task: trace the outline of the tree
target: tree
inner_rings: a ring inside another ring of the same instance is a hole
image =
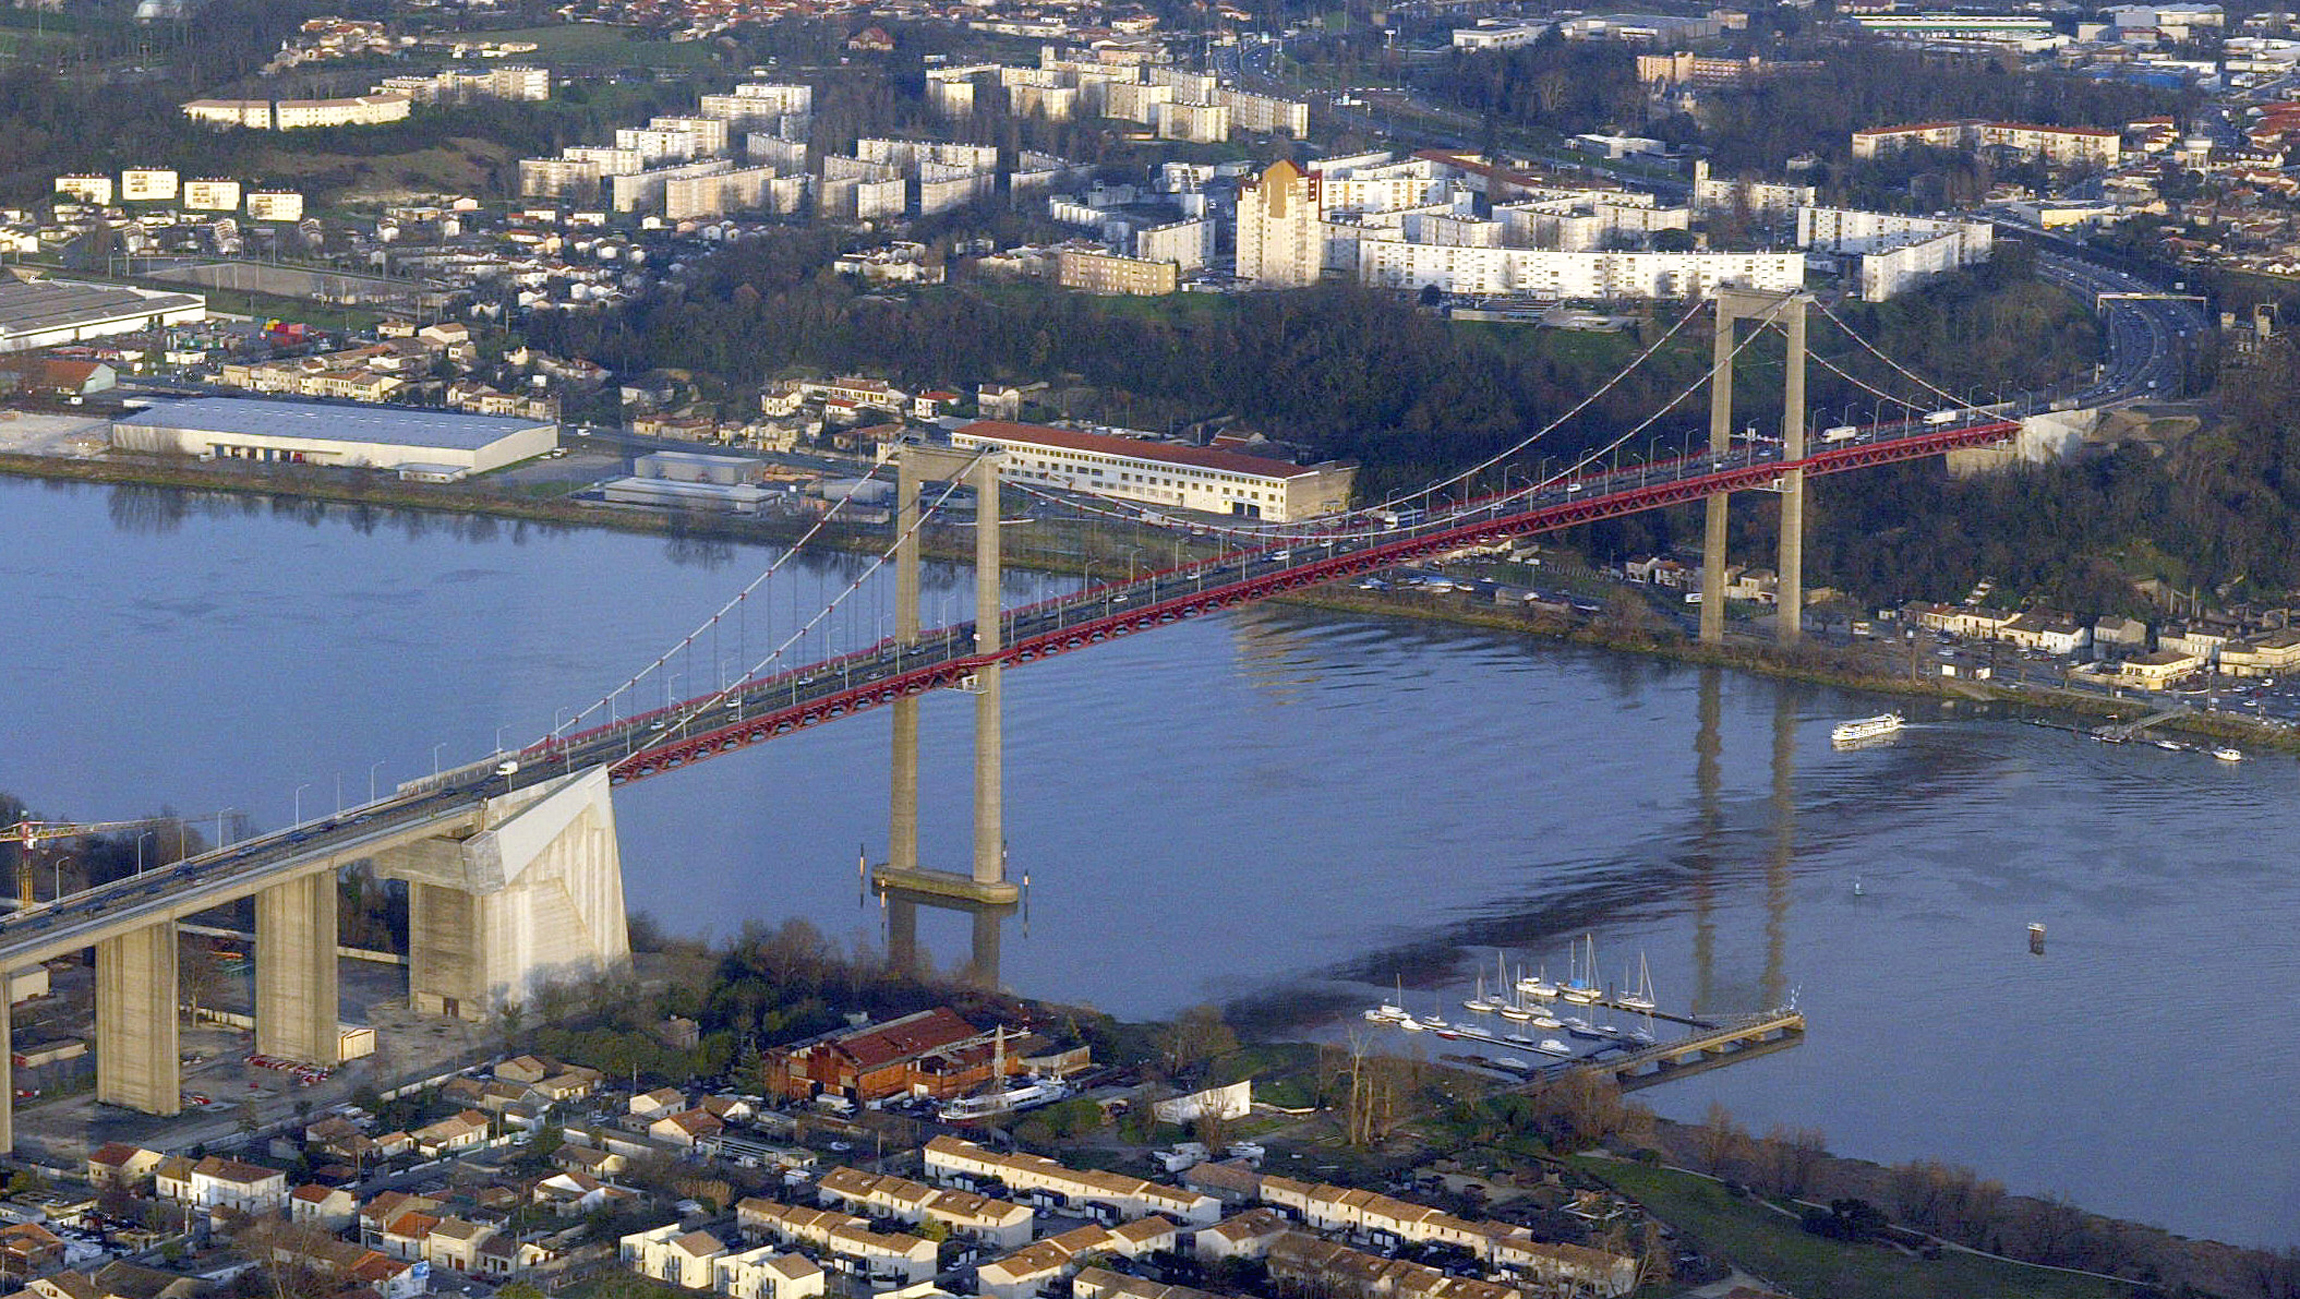
[[[213,949],[204,943],[194,943],[185,947],[179,960],[180,986],[188,1023],[197,1024],[201,1009],[210,1004],[221,989],[223,980],[219,959]]]
[[[1748,1133],[1735,1121],[1730,1112],[1721,1102],[1713,1101],[1706,1112],[1704,1122],[1693,1129],[1695,1146],[1704,1169],[1714,1176],[1726,1177],[1749,1147]]]
[[[1218,1057],[1236,1051],[1239,1045],[1236,1034],[1224,1021],[1218,1007],[1201,1005],[1182,1011],[1161,1034],[1159,1046],[1163,1063],[1169,1075],[1177,1080],[1196,1075],[1199,1067]]]
[[[1813,1176],[1826,1156],[1825,1136],[1819,1129],[1775,1125],[1755,1147],[1754,1160],[1769,1189],[1782,1195],[1800,1196],[1810,1188]]]

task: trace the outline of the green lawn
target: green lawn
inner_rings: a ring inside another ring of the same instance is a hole
[[[2001,1299],[2127,1299],[2136,1287],[1948,1252],[1938,1261],[1921,1260],[1883,1246],[1846,1244],[1807,1233],[1794,1221],[1748,1198],[1734,1198],[1715,1182],[1686,1173],[1618,1161],[1581,1158],[1574,1161],[1580,1168],[1647,1206],[1654,1215],[1699,1242],[1704,1249],[1796,1294],[1843,1299],[1966,1299],[1975,1295]]]
[[[702,67],[711,64],[711,48],[705,43],[642,40],[631,29],[588,22],[486,32],[487,39],[506,41],[532,41],[539,47],[534,55],[520,56],[550,66],[577,67],[643,66],[652,67]]]

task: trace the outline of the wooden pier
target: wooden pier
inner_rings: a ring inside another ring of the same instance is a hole
[[[1603,1053],[1550,1065],[1521,1089],[1538,1091],[1572,1073],[1610,1077],[1626,1092],[1793,1047],[1803,1040],[1807,1024],[1801,1011],[1780,1009],[1704,1023],[1701,1029],[1686,1037],[1617,1054]]]

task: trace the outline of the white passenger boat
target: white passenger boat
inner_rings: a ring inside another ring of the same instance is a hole
[[[1875,738],[1895,732],[1903,727],[1905,720],[1899,713],[1890,712],[1879,715],[1842,722],[1834,727],[1831,733],[1832,741],[1838,743],[1851,743]]]
[[[2212,756],[2219,760],[2229,762],[2240,762],[2245,760],[2245,756],[2241,751],[2232,747],[2222,746],[2212,750]]]
[[[1554,1038],[1549,1038],[1538,1043],[1534,1049],[1553,1056],[1565,1057],[1573,1055],[1573,1049],[1565,1043]]]

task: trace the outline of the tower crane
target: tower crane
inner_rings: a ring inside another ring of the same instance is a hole
[[[24,819],[11,826],[0,827],[0,844],[13,844],[20,847],[15,872],[17,906],[20,911],[32,905],[35,854],[50,842],[120,831],[184,824],[185,817],[151,817],[128,820],[91,823],[52,822]]]

